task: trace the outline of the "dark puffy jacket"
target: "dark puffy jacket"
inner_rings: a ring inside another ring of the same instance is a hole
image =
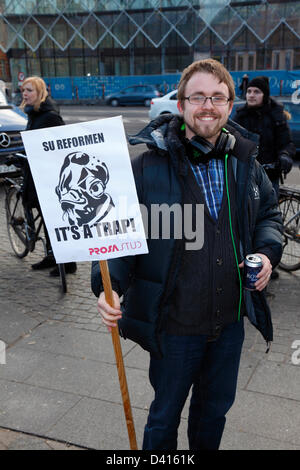
[[[160,356],[159,336],[161,324],[165,314],[168,301],[173,292],[180,266],[184,240],[170,239],[148,239],[149,254],[115,259],[108,261],[113,287],[120,295],[124,293],[123,318],[118,324],[122,336],[131,339],[156,356]],[[258,251],[267,255],[274,267],[279,261],[282,253],[281,232],[281,217],[276,204],[276,198],[270,182],[263,169],[256,161],[257,145],[241,136],[232,126],[226,126],[237,138],[233,153],[228,162],[232,165],[236,185],[236,199],[238,203],[238,220],[241,244],[240,249],[242,256]],[[152,122],[129,143],[146,143],[150,150],[132,161],[139,201],[149,209],[152,203],[173,205],[182,202],[184,182],[189,164],[182,144],[178,136],[182,122],[179,117],[165,115]],[[272,341],[272,326],[270,312],[263,292],[244,291],[244,297],[248,318],[260,330],[267,342]],[[92,289],[97,297],[102,290],[99,263],[95,262],[92,268]]]
[[[249,131],[259,135],[259,153],[257,159],[262,164],[277,163],[278,169],[267,169],[267,173],[271,180],[279,179],[280,173],[280,165],[279,158],[282,154],[292,162],[296,152],[296,148],[292,140],[291,134],[284,111],[283,105],[272,98],[270,98],[268,102],[261,107],[250,107],[246,104],[237,108],[235,114],[232,119]]]
[[[59,110],[55,102],[48,96],[45,101],[41,105],[39,110],[35,111],[32,106],[25,106],[24,110],[28,116],[28,121],[27,125],[26,130],[31,130],[57,126],[64,125],[64,122],[62,118],[59,113]],[[24,203],[31,207],[39,207],[38,199],[34,183],[28,163],[26,162],[24,170],[24,184],[23,199]]]

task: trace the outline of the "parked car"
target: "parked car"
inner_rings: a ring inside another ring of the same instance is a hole
[[[121,105],[121,106],[130,105],[139,105],[150,106],[151,100],[154,97],[158,97],[162,95],[154,85],[133,85],[135,86],[130,86],[118,92],[114,93],[110,95],[106,98],[106,104],[110,105],[115,107]]]
[[[149,116],[151,120],[162,114],[172,113],[175,114],[179,114],[179,112],[177,106],[177,90],[174,90],[159,98],[153,98],[150,105]]]
[[[0,90],[0,175],[11,171],[9,166],[8,168],[4,163],[8,155],[14,153],[24,151],[23,143],[21,137],[20,132],[26,128],[27,122],[26,115],[19,110],[16,106],[8,103],[4,94]],[[15,168],[10,168],[12,172]]]

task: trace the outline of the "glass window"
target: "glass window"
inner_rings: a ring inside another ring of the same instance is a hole
[[[55,67],[54,58],[43,58],[43,60],[41,62],[41,75],[44,77],[54,77],[55,75]]]
[[[63,49],[66,45],[71,35],[71,31],[70,28],[65,21],[59,21],[51,30],[50,34],[55,40],[58,44],[55,43],[55,47],[57,48]]]
[[[273,69],[278,70],[279,70],[280,66],[280,52],[278,51],[273,51]]]
[[[257,51],[256,60],[256,69],[259,70],[263,70],[264,68],[264,51],[265,50],[261,49]]]
[[[292,53],[292,51],[286,51],[285,56],[285,69],[287,70],[291,70]]]
[[[85,75],[84,66],[84,58],[80,57],[73,57],[70,61],[71,76],[83,76]]]
[[[299,39],[287,26],[283,25],[283,47],[291,47],[298,46],[299,44]],[[299,27],[300,25],[298,25],[298,35],[299,33]]]
[[[126,56],[120,57],[115,57],[115,70],[114,74],[117,75],[129,75],[129,57],[125,55]]]
[[[164,63],[165,65],[165,72],[168,73],[175,73],[178,71],[177,64],[177,55],[175,54],[167,54],[165,57]]]
[[[281,48],[282,46],[282,28],[280,27],[272,34],[266,43],[269,46],[267,47],[276,48]]]
[[[28,75],[33,76],[38,75],[36,76],[41,76],[41,71],[40,60],[38,59],[27,59]]]
[[[293,68],[296,69],[300,69],[300,49],[298,49],[294,51],[294,61]]]
[[[29,45],[33,48],[31,49],[35,49],[39,41],[39,30],[38,26],[35,22],[31,22],[24,28],[23,33],[24,37]]]
[[[84,24],[80,31],[81,34],[89,44],[93,47],[95,46],[100,38],[104,33],[104,29],[102,25],[94,18],[96,17],[90,17]],[[98,31],[100,27],[101,31]]]
[[[55,62],[56,74],[57,77],[65,77],[70,75],[69,62],[68,58],[67,57],[65,58],[55,58]]]
[[[265,50],[265,55],[264,68],[267,69],[271,69],[272,67],[272,51],[270,50]]]
[[[244,70],[244,59],[243,55],[241,55],[239,54],[237,58],[237,67],[238,71],[240,71]]]
[[[89,74],[92,76],[99,75],[99,61],[97,57],[92,57],[86,56],[85,59],[85,73],[86,75]]]
[[[161,72],[161,59],[160,55],[152,55],[150,56],[146,56],[145,59],[144,66],[145,68],[144,73],[147,74],[153,75],[154,74],[160,74]]]
[[[110,56],[104,56],[102,60],[103,68],[103,74],[106,75],[114,75],[114,57]]]
[[[235,54],[232,53],[229,57],[228,60],[228,64],[229,70],[234,71],[236,70],[235,62],[236,64],[235,58]]]
[[[240,33],[236,36],[236,37],[231,43],[231,48],[234,48],[240,50],[247,49],[247,33],[245,29]]]
[[[134,63],[134,74],[137,75],[144,75],[144,57],[142,56],[135,56]]]
[[[248,59],[248,70],[254,70],[255,68],[255,54],[253,53],[254,54],[249,54]]]

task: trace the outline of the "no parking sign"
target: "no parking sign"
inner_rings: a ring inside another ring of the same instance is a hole
[[[18,86],[21,87],[25,79],[25,75],[24,73],[20,71],[19,73],[18,71]]]

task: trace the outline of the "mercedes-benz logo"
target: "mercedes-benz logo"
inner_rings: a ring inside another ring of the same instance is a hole
[[[0,146],[5,148],[9,147],[10,143],[10,137],[5,133],[1,133],[0,136]]]

